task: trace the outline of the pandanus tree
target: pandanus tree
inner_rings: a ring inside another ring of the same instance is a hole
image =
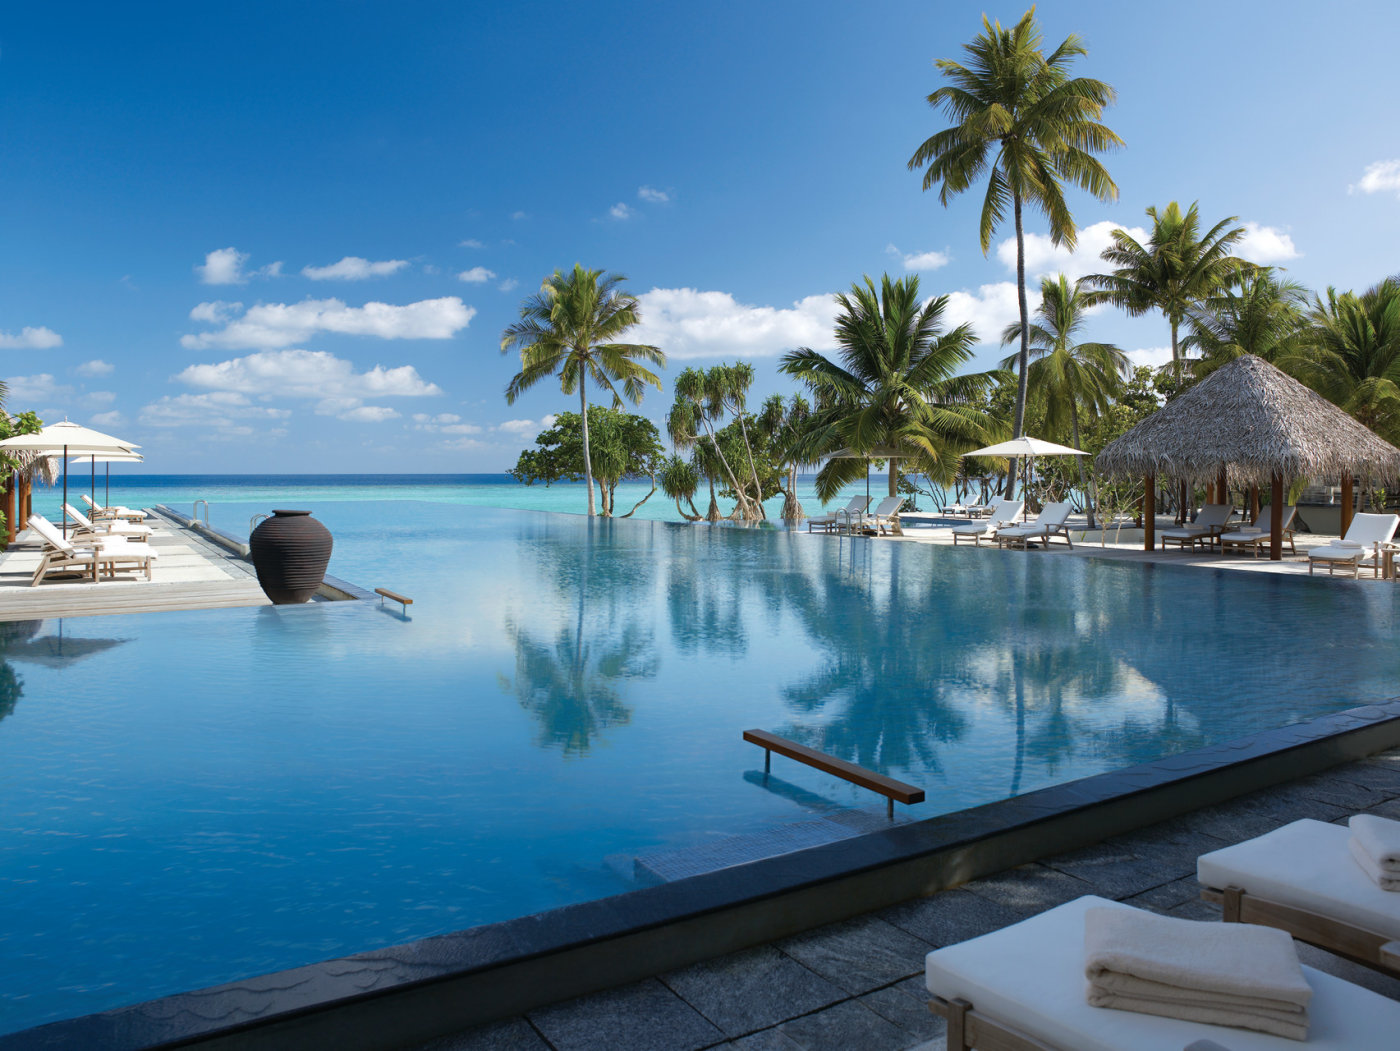
[[[1072,284],[1064,274],[1042,281],[1041,302],[1028,334],[1033,358],[1028,370],[1030,389],[1043,400],[1046,426],[1056,436],[1069,436],[1074,449],[1081,449],[1080,416],[1082,411],[1092,419],[1107,411],[1122,388],[1129,367],[1126,355],[1114,344],[1077,341],[1086,321],[1085,293],[1077,282]],[[1088,500],[1088,525],[1094,528],[1094,506],[1082,457],[1076,458],[1080,485]],[[1013,343],[1020,335],[1019,326],[1009,325],[1003,333],[1003,345]],[[1011,368],[1015,355],[1003,360],[1002,368]]]
[[[989,438],[991,423],[978,404],[980,396],[995,380],[988,374],[957,375],[956,370],[971,358],[976,339],[968,323],[944,332],[943,319],[948,300],[944,295],[921,304],[916,274],[896,281],[885,274],[878,289],[869,277],[835,298],[839,309],[833,334],[839,351],[834,360],[812,349],[803,347],[783,355],[779,369],[807,384],[816,404],[797,455],[807,463],[831,456],[817,474],[817,494],[824,503],[869,471],[867,458],[889,460],[889,496],[895,496],[902,461],[937,481],[954,477],[958,454]],[[896,450],[901,459],[890,459],[889,451]],[[841,450],[854,455],[832,456]]]
[[[1255,267],[1231,254],[1246,231],[1235,225],[1237,217],[1226,217],[1201,236],[1197,202],[1183,213],[1175,200],[1160,212],[1153,206],[1145,210],[1153,226],[1145,245],[1120,228],[1112,231],[1112,241],[1100,257],[1115,267],[1111,272],[1085,277],[1089,303],[1108,302],[1123,309],[1132,317],[1160,310],[1170,324],[1173,373],[1179,383],[1184,371],[1179,331],[1189,314],[1250,273]]]
[[[765,401],[756,421],[756,427],[769,453],[771,462],[779,467],[782,477],[779,487],[784,496],[782,518],[790,523],[800,521],[805,515],[796,491],[798,471],[805,466],[813,466],[814,462],[803,459],[803,444],[812,413],[810,403],[800,395],[794,395],[785,403],[780,395],[772,395]]]
[[[1400,440],[1400,277],[1391,277],[1360,294],[1327,288],[1325,296],[1318,296],[1309,313],[1304,338],[1307,350],[1290,361],[1292,373],[1392,444]]]
[[[763,519],[762,492],[746,419],[746,396],[753,379],[753,366],[740,362],[733,365],[723,364],[707,369],[686,368],[675,380],[675,400],[668,416],[668,431],[674,445],[683,451],[703,445],[708,455],[713,457],[736,497],[737,513],[746,520]],[[732,413],[741,442],[737,450],[722,435],[726,428],[723,422]]]
[[[1288,371],[1299,354],[1304,352],[1307,292],[1299,282],[1283,279],[1273,267],[1261,267],[1240,279],[1237,286],[1225,288],[1190,310],[1187,320],[1189,334],[1181,340],[1183,354],[1198,353],[1200,358],[1195,370],[1200,377],[1242,355],[1253,354]]]
[[[1115,100],[1115,90],[1102,81],[1069,75],[1072,62],[1088,52],[1078,35],[1070,35],[1047,56],[1032,7],[1015,26],[1008,28],[983,16],[983,33],[964,46],[966,63],[940,59],[934,63],[948,82],[926,97],[929,104],[949,116],[953,125],[925,140],[907,163],[911,170],[924,168],[923,190],[938,187],[942,205],[987,176],[979,229],[980,246],[987,255],[996,228],[1011,210],[1016,238],[1018,303],[1021,334],[1013,425],[1014,438],[1023,434],[1029,360],[1029,316],[1026,288],[1023,211],[1028,204],[1045,214],[1053,244],[1075,247],[1078,231],[1064,194],[1065,182],[1087,191],[1100,200],[1116,200],[1118,189],[1096,154],[1123,144],[1121,138],[1100,121],[1104,108]]]
[[[520,307],[520,320],[506,329],[501,338],[502,354],[518,347],[522,367],[506,387],[508,405],[544,378],[558,376],[563,394],[578,392],[582,425],[583,462],[588,490],[588,515],[596,514],[588,413],[587,384],[590,380],[612,396],[613,408],[621,408],[624,394],[634,405],[640,403],[647,384],[661,390],[661,381],[643,362],[665,368],[667,358],[659,348],[650,345],[619,342],[624,333],[641,321],[638,300],[620,287],[625,277],[576,265],[571,272],[556,271]]]

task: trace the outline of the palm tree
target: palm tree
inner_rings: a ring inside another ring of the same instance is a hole
[[[742,519],[757,520],[763,517],[761,489],[751,501],[724,451],[721,429],[715,426],[730,406],[729,399],[735,383],[731,367],[722,364],[706,370],[687,368],[675,380],[675,402],[668,415],[668,434],[677,449],[704,449],[707,459],[715,459],[720,471],[701,470],[711,479],[711,511],[716,507],[713,495],[713,479],[721,475],[726,476],[736,496],[737,510]],[[741,364],[735,368],[747,368],[751,383],[752,367]],[[752,468],[751,450],[746,447]],[[701,439],[708,439],[707,447]]]
[[[1160,214],[1154,206],[1145,210],[1153,226],[1146,246],[1121,229],[1112,231],[1112,244],[1102,252],[1101,259],[1116,266],[1114,272],[1087,276],[1087,287],[1097,289],[1086,298],[1089,303],[1109,302],[1126,310],[1130,316],[1140,316],[1159,309],[1170,323],[1173,367],[1178,381],[1183,373],[1178,329],[1192,311],[1252,271],[1253,265],[1234,257],[1230,252],[1246,231],[1241,227],[1231,227],[1238,217],[1226,217],[1201,237],[1197,202],[1184,214],[1174,200]]]
[[[1289,360],[1293,374],[1390,442],[1400,441],[1400,277],[1390,277],[1359,295],[1352,292],[1339,293],[1329,287],[1324,298],[1318,296],[1310,313],[1304,338],[1307,350]]]
[[[1014,438],[1023,433],[1029,354],[1029,317],[1026,294],[1023,205],[1036,205],[1048,218],[1052,243],[1075,247],[1078,230],[1064,197],[1063,179],[1106,201],[1116,199],[1118,188],[1094,154],[1122,144],[1120,137],[1099,121],[1104,107],[1116,99],[1114,89],[1101,81],[1068,75],[1072,60],[1088,53],[1079,36],[1071,34],[1046,58],[1033,8],[1010,30],[983,17],[983,33],[964,47],[968,63],[937,59],[935,65],[950,82],[926,97],[932,107],[943,109],[955,124],[924,141],[907,164],[910,170],[927,166],[922,185],[925,191],[940,183],[940,202],[947,207],[951,197],[969,188],[984,172],[989,173],[979,228],[981,250],[987,255],[995,229],[1011,204],[1017,245],[1017,282],[1021,336],[1018,383],[1013,422]]]
[[[995,381],[988,374],[954,375],[954,370],[971,358],[976,336],[968,323],[944,333],[941,324],[948,297],[940,296],[920,305],[916,274],[893,282],[886,273],[878,290],[869,276],[835,299],[840,309],[834,330],[840,358],[836,362],[807,347],[784,354],[779,370],[803,380],[813,393],[816,405],[801,449],[794,454],[802,462],[811,462],[845,448],[858,456],[829,459],[817,476],[817,494],[826,503],[847,484],[869,472],[864,453],[879,459],[889,458],[889,495],[895,496],[900,462],[878,452],[895,448],[936,481],[952,478],[959,452],[987,439],[991,422],[975,403],[977,396]]]
[[[539,292],[527,298],[520,307],[521,320],[504,330],[501,340],[502,354],[519,347],[521,368],[506,387],[508,405],[541,380],[558,374],[563,394],[578,392],[582,425],[583,460],[588,491],[588,516],[596,514],[588,418],[587,379],[612,394],[614,409],[623,405],[616,383],[633,405],[641,402],[645,384],[661,390],[661,380],[637,359],[665,368],[666,355],[656,346],[615,342],[641,319],[637,299],[619,288],[625,277],[575,266],[568,274],[557,270],[543,282]]]
[[[1079,410],[1086,410],[1091,418],[1106,412],[1121,389],[1129,367],[1126,355],[1113,344],[1074,341],[1086,320],[1086,294],[1078,282],[1072,284],[1064,274],[1042,281],[1038,321],[1030,326],[1029,342],[1036,359],[1028,368],[1030,382],[1045,399],[1046,426],[1057,435],[1071,434],[1074,449],[1082,449],[1079,424]],[[1081,488],[1088,500],[1088,526],[1094,528],[1094,509],[1082,458],[1076,458]],[[1020,334],[1019,326],[1010,325],[1003,334],[1002,345],[1011,344]],[[1002,368],[1011,368],[1015,354],[1002,361]]]
[[[1261,267],[1241,280],[1237,288],[1226,288],[1190,310],[1187,318],[1189,333],[1181,342],[1183,355],[1197,349],[1202,356],[1196,374],[1203,375],[1244,354],[1253,354],[1285,369],[1303,349],[1304,311],[1307,300],[1307,291],[1299,282],[1280,278],[1274,267]]]

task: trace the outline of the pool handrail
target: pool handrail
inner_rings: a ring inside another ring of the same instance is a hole
[[[775,752],[887,797],[887,816],[892,818],[894,801],[909,805],[925,801],[925,791],[920,787],[894,779],[763,730],[754,729],[742,731],[743,741],[756,744],[765,749],[765,773],[769,772],[771,765],[771,754]]]

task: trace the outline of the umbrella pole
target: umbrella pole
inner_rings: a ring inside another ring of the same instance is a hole
[[[68,501],[68,480],[67,476],[68,460],[68,445],[63,446],[64,472],[64,477],[63,500],[65,507],[62,512],[61,517],[63,525],[63,536],[66,540],[67,532],[67,517],[66,505]]]
[[[104,507],[110,507],[110,463],[109,461],[106,466],[106,489],[104,501]]]
[[[95,502],[95,456],[90,462],[90,488],[89,495]]]

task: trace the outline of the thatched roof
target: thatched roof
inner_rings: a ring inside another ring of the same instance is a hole
[[[1110,443],[1094,460],[1098,471],[1108,476],[1140,478],[1148,474],[1197,482],[1213,481],[1223,466],[1232,485],[1268,485],[1276,471],[1286,479],[1337,479],[1345,472],[1380,483],[1400,479],[1400,452],[1329,401],[1257,356],[1244,355],[1205,377],[1127,433]]]

